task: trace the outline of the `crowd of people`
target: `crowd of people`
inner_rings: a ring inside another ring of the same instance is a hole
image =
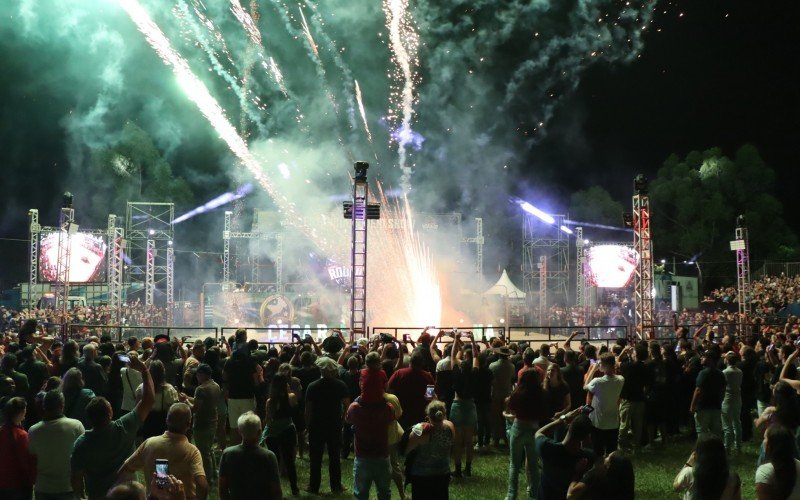
[[[779,276],[765,276],[750,282],[750,301],[754,314],[763,317],[772,317],[788,306],[795,304],[800,304],[800,276],[787,276],[783,274]],[[713,291],[704,297],[702,303],[707,306],[720,307],[729,305],[738,304],[739,300],[737,288],[733,287],[723,287]]]
[[[648,450],[653,458],[683,432],[696,436],[696,447],[672,485],[687,498],[800,498],[800,465],[797,439],[800,422],[797,369],[800,322],[792,316],[781,329],[763,323],[738,338],[707,326],[691,334],[674,316],[675,342],[621,341],[597,348],[576,331],[562,343],[536,345],[494,338],[478,342],[470,332],[424,330],[415,342],[382,334],[350,343],[337,331],[319,343],[310,337],[280,346],[260,345],[242,329],[229,339],[206,339],[187,343],[162,335],[119,343],[106,336],[64,341],[40,335],[35,319],[26,320],[0,344],[0,400],[3,422],[0,432],[0,498],[126,498],[204,499],[213,488],[220,499],[283,498],[281,475],[286,477],[291,495],[300,493],[297,457],[308,457],[308,493],[317,494],[322,490],[322,467],[327,455],[329,491],[343,493],[342,460],[353,454],[352,495],[359,499],[371,498],[373,487],[379,499],[389,499],[394,488],[401,499],[446,499],[450,483],[477,474],[474,465],[489,447],[508,452],[507,489],[489,497],[553,499],[635,498],[633,456]],[[754,466],[755,492],[742,492],[741,479],[728,467],[728,457],[741,452],[743,441],[761,441],[761,452]],[[136,477],[145,477],[147,488],[140,487]],[[525,475],[527,490],[521,488],[519,475]]]
[[[28,320],[36,320],[38,324],[46,328],[52,325],[52,329],[66,322],[75,327],[75,331],[88,330],[93,326],[100,325],[145,326],[162,326],[168,324],[167,319],[168,313],[166,307],[148,306],[137,299],[122,305],[118,311],[106,304],[90,306],[75,305],[65,311],[51,307],[34,307],[17,310],[0,306],[0,333],[17,330]]]

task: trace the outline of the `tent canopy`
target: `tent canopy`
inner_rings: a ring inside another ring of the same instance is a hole
[[[508,276],[507,271],[504,269],[501,276],[494,286],[485,291],[483,295],[495,295],[515,299],[524,299],[527,295],[521,290],[515,286]]]

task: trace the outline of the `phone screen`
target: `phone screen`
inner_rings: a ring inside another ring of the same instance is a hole
[[[118,354],[118,359],[123,363],[125,364],[129,364],[130,362],[130,358],[129,356],[120,354],[119,356]]]
[[[434,397],[434,386],[432,385],[427,385],[426,389],[425,398],[431,401]]]
[[[168,485],[168,481],[169,469],[168,460],[164,459],[157,459],[155,465],[156,479],[156,483],[159,488],[166,488]]]

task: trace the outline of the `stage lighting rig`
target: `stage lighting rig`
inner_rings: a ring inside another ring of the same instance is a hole
[[[647,177],[642,174],[638,174],[634,180],[634,186],[636,194],[642,196],[646,196],[648,193],[648,181]]]

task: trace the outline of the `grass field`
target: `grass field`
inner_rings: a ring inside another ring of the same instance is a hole
[[[636,481],[636,499],[676,499],[681,497],[672,491],[672,481],[691,453],[694,442],[688,438],[677,438],[667,444],[666,448],[654,451],[644,451],[633,458]],[[452,500],[500,500],[505,499],[508,460],[507,455],[500,449],[475,455],[472,477],[452,481],[450,491]],[[348,491],[339,495],[333,495],[328,491],[327,474],[327,462],[323,463],[322,493],[318,496],[304,492],[308,479],[308,459],[298,459],[297,464],[301,494],[299,498],[352,498],[352,457],[342,463],[343,483]],[[730,458],[730,463],[742,479],[742,499],[754,499],[754,481],[755,465],[758,453],[758,443],[752,442],[746,444],[742,453]],[[524,474],[521,474],[519,491],[523,494],[527,485]],[[291,491],[288,482],[284,479],[283,486],[284,495],[288,497]],[[393,499],[399,498],[393,485]],[[375,497],[374,487],[371,498]],[[410,485],[407,490],[410,496]],[[217,497],[215,492],[211,498]]]

